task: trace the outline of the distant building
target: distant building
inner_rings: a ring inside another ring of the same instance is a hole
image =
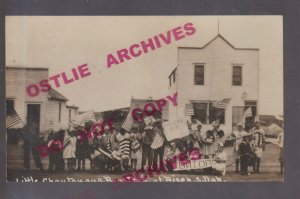
[[[133,99],[132,97],[130,104],[130,109],[139,108],[143,110],[144,106],[149,103],[152,103],[156,105],[155,101],[157,101],[151,98],[147,99]],[[162,112],[161,112],[157,110],[154,114],[153,116],[156,118],[159,118],[165,121],[168,121],[169,117],[169,104],[168,101],[166,105],[162,107]]]
[[[42,79],[48,79],[48,68],[36,68],[10,67],[6,67],[6,107],[13,108],[17,113],[23,121],[23,124],[16,125],[14,128],[22,127],[25,124],[29,123],[36,122],[39,126],[40,131],[44,131],[50,128],[68,128],[68,123],[69,117],[78,114],[78,107],[67,107],[66,103],[68,99],[57,91],[52,89],[48,92],[40,92],[36,97],[30,97],[26,92],[27,85],[39,83]]]
[[[68,120],[75,117],[79,114],[79,107],[73,105],[71,106],[72,105],[67,105],[68,115]]]
[[[255,116],[259,114],[259,91],[259,49],[241,48],[236,48],[222,36],[218,35],[202,47],[178,47],[178,62],[177,66],[171,73],[169,77],[169,93],[178,92],[178,106],[170,106],[169,114],[170,120],[185,116],[190,120],[198,119],[203,125],[203,130],[211,127],[211,123],[216,120],[220,121],[221,129],[229,133],[235,128],[238,122],[245,122],[246,128],[250,128],[253,123]],[[226,110],[213,107],[211,103],[225,98],[230,98],[231,100]],[[189,115],[184,113],[188,104],[192,104],[194,115]],[[248,117],[244,119],[244,111],[248,110]]]

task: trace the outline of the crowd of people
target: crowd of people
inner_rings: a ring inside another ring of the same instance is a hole
[[[40,155],[42,150],[38,146],[42,144],[46,145],[49,153],[49,166],[48,171],[53,172],[66,171],[70,172],[86,170],[86,160],[89,159],[91,171],[93,172],[134,171],[138,169],[138,162],[142,171],[147,168],[163,169],[167,166],[168,171],[172,173],[173,169],[170,165],[165,165],[165,160],[176,162],[173,158],[177,155],[186,157],[177,159],[189,159],[194,154],[198,154],[201,159],[213,159],[216,164],[211,168],[205,168],[203,172],[225,175],[227,164],[227,154],[224,149],[225,142],[229,140],[233,140],[233,147],[232,154],[235,160],[236,172],[242,175],[249,175],[248,166],[252,166],[255,173],[259,173],[262,154],[265,149],[265,139],[264,132],[260,127],[260,122],[256,120],[253,128],[248,133],[244,130],[243,125],[239,123],[236,130],[229,137],[225,135],[224,131],[219,129],[220,125],[217,121],[213,122],[212,129],[202,133],[202,124],[198,121],[194,124],[187,122],[189,135],[182,138],[168,141],[165,136],[162,121],[151,116],[146,118],[143,122],[135,123],[129,131],[115,125],[103,127],[104,133],[96,135],[90,133],[94,122],[87,122],[82,126],[73,126],[66,130],[62,130],[56,131],[50,130],[47,135],[47,139],[39,139],[36,124],[26,125],[23,130],[24,152],[24,168],[30,170],[29,158],[30,150],[32,151],[36,167],[43,171],[43,167]],[[196,129],[191,127],[196,124]]]

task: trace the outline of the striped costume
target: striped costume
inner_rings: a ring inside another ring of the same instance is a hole
[[[127,133],[126,132],[123,136],[120,132],[116,137],[117,140],[119,144],[117,145],[119,145],[119,149],[122,155],[122,159],[129,158],[130,150],[130,135]]]

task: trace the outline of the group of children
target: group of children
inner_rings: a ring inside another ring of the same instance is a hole
[[[256,173],[260,173],[260,166],[261,158],[265,149],[265,135],[264,131],[260,127],[260,121],[259,120],[255,121],[254,126],[249,132],[244,131],[243,126],[240,122],[237,126],[237,131],[234,131],[232,135],[233,139],[235,140],[233,148],[233,156],[235,160],[236,169],[235,171],[236,173],[240,173],[242,175],[250,175],[250,172],[248,172],[248,166],[252,166],[253,168],[253,172]]]
[[[86,123],[84,127],[71,128],[67,131],[51,132],[48,141],[48,147],[50,152],[49,163],[49,171],[60,170],[65,170],[65,161],[67,171],[81,170],[85,170],[85,160],[90,159],[90,166],[92,170],[111,171],[119,170],[123,171],[128,170],[136,170],[139,161],[141,164],[141,169],[143,169],[147,162],[149,167],[156,166],[158,159],[162,163],[166,160],[173,161],[174,155],[185,154],[188,158],[192,157],[191,150],[197,150],[197,154],[206,159],[213,159],[215,163],[213,169],[225,176],[226,168],[227,155],[224,149],[224,143],[226,139],[222,139],[225,133],[220,129],[218,124],[213,123],[213,129],[208,131],[203,135],[201,131],[201,124],[197,124],[197,130],[191,129],[191,123],[187,123],[191,135],[168,143],[164,135],[162,126],[160,120],[154,121],[149,120],[141,124],[134,124],[129,132],[122,128],[112,128],[104,127],[104,133],[101,135],[88,137],[84,138],[83,134],[87,135],[93,123]],[[235,160],[236,172],[242,175],[251,175],[248,171],[248,166],[253,166],[253,172],[259,173],[261,159],[265,146],[265,141],[264,132],[260,127],[260,122],[256,121],[253,128],[248,133],[244,130],[242,124],[237,124],[237,131],[233,132],[231,137],[234,141],[233,150],[233,156]],[[164,166],[169,166],[168,170],[173,171],[169,164]]]

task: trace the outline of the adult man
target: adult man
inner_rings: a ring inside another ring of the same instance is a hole
[[[220,123],[216,121],[215,120],[212,124],[213,128],[212,130],[208,130],[206,134],[206,142],[208,142],[209,146],[209,155],[215,156],[214,155],[215,153],[218,149],[218,144],[213,144],[217,141],[224,136],[224,131],[219,129]]]
[[[30,152],[32,149],[32,153],[36,167],[42,171],[43,171],[43,169],[41,161],[39,154],[39,147],[41,147],[41,143],[39,137],[39,133],[37,124],[34,122],[30,123],[32,124],[27,124],[23,129],[23,138],[24,146],[23,144],[24,152],[24,166],[26,170],[29,170],[30,168]]]
[[[260,127],[260,121],[258,120],[256,120],[254,124],[254,126],[250,131],[253,135],[253,144],[252,142],[253,150],[254,152],[256,157],[255,158],[253,166],[253,171],[256,173],[260,173],[259,169],[260,167],[261,158],[265,149],[265,132]]]
[[[153,150],[151,147],[152,142],[153,144],[154,137],[153,124],[155,121],[155,120],[152,116],[150,117],[143,118],[146,126],[142,135],[142,166],[141,164],[142,168],[143,171],[147,161],[148,161],[148,165],[150,169],[151,168],[153,159]]]
[[[160,169],[163,170],[164,168],[163,159],[165,146],[164,145],[166,139],[163,133],[162,120],[158,119],[154,124],[153,130],[154,132],[154,140],[152,144],[151,143],[151,148],[154,149],[154,153],[153,166],[154,169],[157,169],[158,166],[157,161],[159,156]]]
[[[233,157],[235,160],[235,164],[236,168],[235,173],[239,173],[240,156],[239,155],[239,145],[240,145],[242,141],[242,137],[245,135],[247,135],[247,132],[245,131],[244,130],[242,123],[238,123],[237,126],[237,130],[232,133],[232,137],[234,141],[233,148]]]

